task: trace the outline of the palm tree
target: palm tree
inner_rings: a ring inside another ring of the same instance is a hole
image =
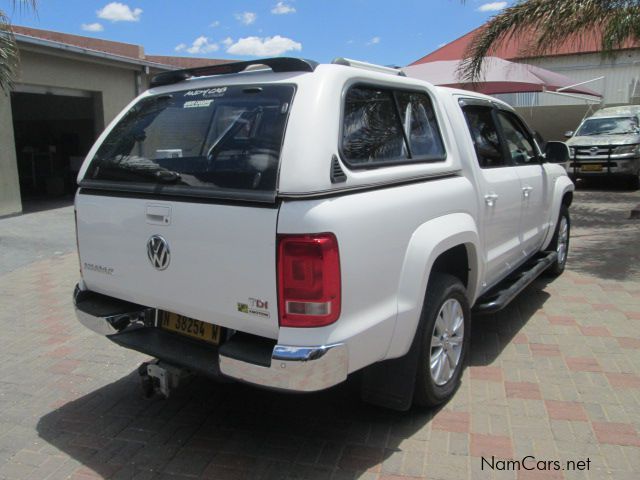
[[[553,51],[554,47],[569,40],[579,43],[589,36],[601,35],[602,50],[605,55],[610,54],[629,40],[640,40],[640,0],[518,0],[516,3],[490,19],[476,34],[467,50],[459,71],[460,78],[473,83],[481,78],[484,58],[492,55],[501,44],[520,36],[530,39],[527,43],[523,52],[532,55],[542,55]]]
[[[10,88],[18,63],[18,51],[13,34],[11,30],[10,19],[4,11],[0,10],[0,90],[6,91]],[[37,0],[12,0],[13,8],[19,7],[24,8],[31,8],[35,11]]]

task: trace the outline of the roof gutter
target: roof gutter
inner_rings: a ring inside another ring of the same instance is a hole
[[[76,54],[85,55],[105,60],[128,64],[132,65],[148,67],[168,71],[177,70],[178,68],[173,66],[114,54],[67,44],[16,33],[13,34],[18,43],[33,45],[43,47],[50,48]]]

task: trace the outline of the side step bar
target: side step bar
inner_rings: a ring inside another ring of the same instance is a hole
[[[473,313],[484,314],[494,313],[503,309],[525,288],[556,261],[557,257],[557,252],[553,251],[542,252],[542,257],[538,257],[531,262],[526,263],[525,265],[501,282],[494,288],[481,297],[473,308]]]

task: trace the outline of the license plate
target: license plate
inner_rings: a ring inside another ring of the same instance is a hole
[[[158,324],[162,329],[174,332],[213,344],[218,345],[220,340],[221,330],[219,326],[170,312],[162,311],[158,311]]]
[[[581,166],[581,171],[586,172],[600,172],[604,169],[603,168],[601,164],[586,164]]]

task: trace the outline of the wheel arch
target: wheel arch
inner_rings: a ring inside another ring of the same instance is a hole
[[[482,263],[480,259],[478,228],[472,216],[466,213],[453,213],[426,222],[416,229],[408,244],[401,272],[398,290],[398,313],[394,330],[386,358],[395,358],[406,354],[410,347],[417,329],[432,272],[447,273],[459,278],[465,286],[470,305],[474,303],[483,273]]]
[[[543,241],[541,250],[545,250],[549,245],[553,237],[559,217],[560,210],[563,205],[568,208],[572,203],[573,199],[573,194],[575,187],[573,183],[568,176],[560,176],[555,183],[553,191],[553,196],[549,213],[548,226],[547,232],[544,241]]]

